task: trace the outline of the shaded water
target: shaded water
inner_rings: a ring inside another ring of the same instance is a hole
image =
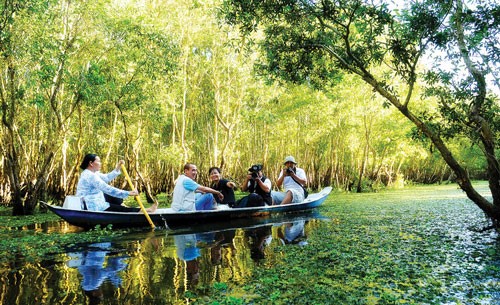
[[[251,277],[255,265],[272,266],[283,254],[282,250],[275,250],[282,245],[299,246],[307,246],[307,237],[317,226],[320,221],[318,212],[304,214],[295,214],[278,218],[262,219],[255,224],[240,228],[244,223],[240,222],[223,224],[218,224],[219,231],[204,231],[212,226],[193,228],[175,232],[164,230],[158,230],[154,232],[133,232],[110,242],[92,243],[69,247],[67,253],[58,255],[54,260],[32,263],[24,261],[1,266],[1,285],[0,298],[1,304],[165,304],[184,303],[186,291],[195,290],[203,293],[204,289],[217,283],[229,283],[242,286],[246,277]],[[61,221],[42,225],[32,229],[46,232],[63,231],[69,232],[81,230]]]

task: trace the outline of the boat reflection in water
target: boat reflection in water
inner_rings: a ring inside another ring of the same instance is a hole
[[[297,244],[303,246],[307,245],[306,237],[304,227],[306,223],[306,220],[302,219],[297,221],[273,224],[251,229],[244,229],[245,235],[248,240],[250,251],[250,256],[253,260],[258,261],[266,258],[265,248],[271,246],[273,240],[277,241],[279,245],[292,244]]]
[[[282,260],[286,250],[283,246],[307,245],[306,236],[320,226],[319,213],[302,214],[279,217],[253,219],[247,223],[228,221],[224,224],[192,227],[179,231],[132,232],[112,239],[112,243],[107,242],[80,245],[79,251],[68,252],[61,263],[71,268],[54,268],[51,272],[52,282],[51,289],[38,289],[37,295],[48,302],[39,304],[168,304],[191,301],[189,295],[199,297],[208,293],[206,287],[212,287],[217,283],[233,287],[241,286],[251,276],[258,265],[272,266]],[[25,300],[34,297],[35,291],[26,287],[18,287]],[[16,290],[9,286],[6,297],[15,299]],[[44,291],[51,291],[50,295],[39,296]],[[25,270],[19,270],[24,274],[33,274]],[[24,278],[28,282],[40,280]],[[60,287],[65,287],[64,291],[56,291]],[[79,282],[67,281],[73,278]]]
[[[77,268],[82,277],[81,286],[86,295],[89,299],[89,304],[99,304],[103,297],[102,285],[106,281],[110,282],[116,290],[120,287],[122,280],[119,273],[127,267],[126,260],[127,256],[116,255],[111,253],[111,243],[108,242],[104,243],[98,243],[90,244],[86,250],[79,252],[72,252],[67,254],[72,258],[66,264],[72,268]]]
[[[279,232],[283,233],[279,236],[284,244],[297,244],[301,246],[307,245],[306,235],[304,229],[306,221],[304,220],[298,220],[290,223],[286,223],[282,226],[284,227],[282,231]]]
[[[271,265],[281,260],[284,251],[274,251],[275,247],[286,245],[307,246],[307,236],[306,232],[312,230],[319,224],[321,216],[316,212],[299,215],[290,215],[277,218],[264,218],[245,224],[240,221],[230,221],[218,226],[215,231],[203,232],[214,225],[192,227],[188,229],[195,233],[183,234],[173,233],[177,257],[182,263],[174,273],[184,277],[183,279],[173,279],[174,283],[185,283],[176,287],[182,290],[194,290],[199,283],[203,286],[210,286],[215,282],[238,283],[253,272],[253,264],[262,264]],[[179,289],[176,293],[183,293]]]

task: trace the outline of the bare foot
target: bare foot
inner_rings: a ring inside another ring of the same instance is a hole
[[[156,202],[149,208],[145,210],[149,213],[153,213],[157,210],[158,206],[158,203]]]

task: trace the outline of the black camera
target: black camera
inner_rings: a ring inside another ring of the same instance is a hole
[[[253,179],[257,178],[258,176],[258,172],[262,170],[262,165],[258,164],[256,165],[252,165],[249,169],[248,171],[250,172]]]
[[[294,171],[292,167],[287,167],[286,172],[289,176],[291,174],[294,173]]]

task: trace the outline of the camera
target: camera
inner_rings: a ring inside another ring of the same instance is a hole
[[[250,172],[253,179],[258,178],[258,172],[262,170],[262,165],[258,164],[256,165],[252,165],[249,169],[248,171]]]
[[[289,176],[291,174],[294,173],[294,171],[292,167],[287,167],[286,172]]]

